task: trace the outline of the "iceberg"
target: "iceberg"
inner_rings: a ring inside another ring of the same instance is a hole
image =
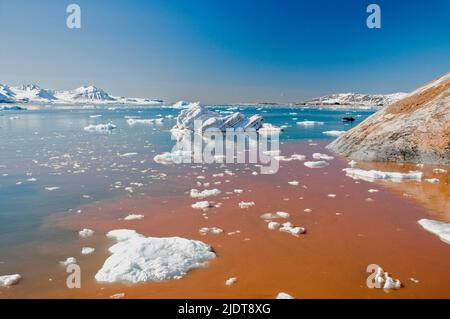
[[[444,242],[450,244],[450,223],[448,223],[432,220],[426,219],[422,219],[417,222],[424,228],[424,229],[438,236]]]
[[[17,274],[13,274],[15,275],[10,275],[0,276],[0,287],[9,287],[13,285],[15,285],[22,279],[21,275]]]
[[[354,179],[359,179],[367,181],[372,182],[377,179],[392,180],[392,181],[413,180],[422,180],[423,173],[419,171],[413,171],[408,173],[394,172],[387,172],[372,170],[368,170],[370,171],[360,169],[352,168],[346,168],[342,170],[346,173],[346,175]]]
[[[189,104],[186,109],[182,110],[177,118],[177,122],[172,131],[183,131],[187,130],[192,131],[203,132],[208,129],[217,129],[224,132],[228,129],[258,130],[262,129],[262,132],[266,133],[275,131],[280,132],[282,129],[269,124],[263,124],[263,117],[260,115],[255,115],[248,117],[239,112],[236,112],[226,116],[222,116],[218,113],[210,110],[206,107],[197,102]],[[198,128],[194,124],[195,121],[199,121],[201,124]]]
[[[117,126],[111,123],[108,123],[106,124],[90,125],[85,127],[84,130],[88,132],[109,132],[117,128]]]

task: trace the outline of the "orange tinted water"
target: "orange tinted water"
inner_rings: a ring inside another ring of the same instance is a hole
[[[225,169],[180,168],[179,176],[169,176],[161,185],[185,185],[187,193],[191,188],[197,188],[195,174],[207,176],[205,181],[222,181],[221,185],[210,185],[222,189],[222,194],[208,199],[223,204],[207,211],[207,220],[201,211],[192,209],[190,205],[196,201],[184,193],[173,196],[151,196],[151,190],[145,195],[117,198],[83,208],[83,214],[61,214],[49,220],[47,227],[59,227],[74,232],[73,241],[33,244],[20,251],[24,258],[20,269],[25,278],[19,285],[0,291],[0,297],[57,298],[106,298],[117,293],[125,293],[126,298],[272,298],[282,291],[299,298],[450,298],[450,246],[424,230],[416,222],[422,218],[449,218],[448,204],[449,194],[448,173],[441,176],[439,185],[413,181],[398,183],[371,183],[349,179],[341,170],[348,165],[342,159],[334,159],[329,167],[318,169],[307,168],[300,161],[284,162],[277,175],[250,175],[253,170],[239,170],[235,175],[213,178],[212,174]],[[190,272],[181,280],[132,285],[95,283],[94,275],[109,255],[106,249],[114,243],[103,236],[110,230],[120,228],[134,229],[147,236],[177,236],[204,241],[212,246],[218,256],[205,267]],[[366,267],[370,264],[378,264],[404,284],[402,289],[388,293],[380,289],[366,288]],[[278,211],[290,212],[292,224],[307,228],[307,233],[296,237],[286,233],[268,230],[266,222],[259,217],[262,213]],[[65,285],[66,271],[56,262],[70,256],[76,256],[82,269],[82,289],[67,289]],[[323,145],[311,146],[304,142],[283,144],[284,152],[310,155],[316,151],[324,152]],[[363,169],[408,170],[412,167],[393,164],[363,164]],[[224,229],[224,234],[201,236],[198,228],[214,226]],[[85,227],[94,229],[97,235],[88,239],[77,238],[77,231]],[[130,221],[121,220],[130,213],[145,214],[144,220]],[[96,252],[90,256],[81,256],[80,249],[86,246],[96,247]],[[239,201],[254,201],[256,205],[247,209],[238,208]],[[225,279],[237,276],[237,282],[231,286],[225,286]],[[244,189],[244,194],[225,194],[235,189]],[[300,186],[290,186],[287,181],[299,180]],[[371,188],[379,189],[378,193],[368,193]],[[425,167],[425,172],[429,175],[432,168]],[[241,233],[226,235],[237,230]],[[334,199],[327,194],[336,194]],[[418,279],[415,284],[410,278]]]

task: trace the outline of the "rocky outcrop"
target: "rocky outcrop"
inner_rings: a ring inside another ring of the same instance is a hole
[[[341,93],[333,94],[316,98],[299,103],[296,105],[328,106],[335,106],[333,107],[341,106],[380,107],[384,106],[389,105],[405,97],[408,94],[399,92],[401,93],[385,94],[369,94],[347,93]]]
[[[330,150],[355,160],[370,161],[387,161],[438,164],[450,164],[450,72],[417,89],[400,100],[372,115],[359,125],[344,134],[327,146]]]

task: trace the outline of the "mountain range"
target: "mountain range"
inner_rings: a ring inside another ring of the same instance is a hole
[[[407,93],[401,93],[385,94],[369,94],[347,93],[340,93],[328,95],[312,99],[302,102],[295,104],[298,105],[305,105],[328,106],[379,106],[379,107],[388,105],[393,103],[407,96]]]
[[[32,84],[23,85],[14,87],[0,84],[0,103],[25,103],[60,104],[126,104],[149,105],[158,105],[163,103],[163,101],[154,99],[118,97],[111,95],[102,89],[94,86],[83,86],[72,90],[62,91],[41,88],[38,85]]]

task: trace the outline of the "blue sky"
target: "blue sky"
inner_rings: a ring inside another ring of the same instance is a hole
[[[334,92],[390,93],[396,91],[407,91],[450,70],[450,0],[409,1],[395,0],[312,0],[306,1],[296,0],[260,1],[246,0],[121,0],[117,1],[95,0],[0,0],[0,82],[9,84],[36,83],[44,87],[66,89],[92,83],[115,95],[161,98],[172,102],[179,99],[196,100],[209,103],[270,101],[291,102]],[[78,3],[82,10],[82,29],[72,31],[66,27],[66,6],[71,3]],[[382,29],[368,29],[366,25],[366,6],[371,3],[380,4],[382,12]]]

